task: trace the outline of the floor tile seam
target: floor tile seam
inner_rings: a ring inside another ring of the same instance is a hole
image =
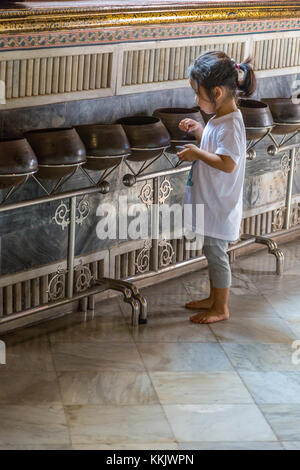
[[[224,352],[229,361],[239,377],[244,386],[253,400],[254,403],[256,407],[259,411],[264,420],[269,426],[273,433],[276,438],[277,442],[279,439],[279,437],[273,428],[270,424],[270,423],[266,418],[255,398],[251,392],[249,388],[243,379],[241,375],[237,369],[233,364],[232,360],[231,359],[224,348],[221,342],[220,341],[220,346]]]
[[[142,355],[138,347],[137,348],[138,352],[140,356],[142,362],[147,373],[147,375],[149,379],[154,391],[161,409],[165,418],[166,422],[167,422],[172,435],[175,440],[175,435],[173,431],[173,429],[170,423],[165,411],[161,402],[155,386],[152,379],[150,372],[151,372],[146,365],[146,364]]]

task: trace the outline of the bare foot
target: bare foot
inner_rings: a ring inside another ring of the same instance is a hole
[[[197,300],[191,301],[185,304],[185,307],[189,309],[193,309],[197,310],[202,309],[209,309],[211,308],[213,304],[213,300],[211,298],[207,298],[202,300]]]
[[[201,324],[205,324],[228,320],[230,316],[228,309],[224,312],[219,312],[214,309],[212,309],[205,313],[201,313],[194,315],[190,317],[190,321],[196,323]]]

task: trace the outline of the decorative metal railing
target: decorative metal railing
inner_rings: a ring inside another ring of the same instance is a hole
[[[14,191],[10,190],[0,205],[0,213],[55,201],[59,202],[52,219],[63,230],[68,229],[68,245],[66,262],[61,263],[56,272],[51,269],[28,279],[20,277],[17,272],[8,284],[8,276],[0,276],[0,324],[42,312],[54,307],[65,305],[72,301],[80,301],[82,310],[94,309],[94,296],[110,288],[123,293],[124,300],[132,306],[132,325],[147,322],[147,302],[132,282],[150,277],[198,262],[204,258],[201,251],[196,249],[187,253],[183,239],[166,240],[159,235],[159,205],[166,203],[172,191],[171,177],[188,172],[191,165],[178,165],[164,147],[160,156],[166,158],[167,168],[157,171],[145,173],[157,158],[143,165],[137,171],[126,161],[129,172],[123,178],[124,186],[131,186],[139,182],[144,182],[139,195],[140,199],[148,208],[155,204],[154,217],[152,227],[152,239],[140,240],[133,245],[116,248],[113,257],[100,255],[89,262],[87,255],[75,259],[75,241],[76,225],[82,225],[89,215],[89,196],[93,194],[107,193],[109,189],[105,171],[96,182],[92,177],[88,178],[92,185],[84,188],[56,193],[62,187],[66,180],[62,180],[52,191],[45,190],[46,195],[34,199],[17,202],[8,202]],[[294,199],[292,194],[294,173],[300,162],[300,143],[291,143],[292,136],[285,136],[278,144],[270,129],[263,138],[270,138],[272,143],[267,150],[269,155],[283,154],[281,158],[281,169],[286,178],[286,188],[285,203],[277,205],[270,209],[270,214],[258,214],[248,218],[242,222],[240,239],[228,249],[230,260],[234,261],[234,254],[237,249],[254,243],[265,244],[276,259],[276,273],[281,274],[283,270],[283,254],[274,240],[268,236],[270,232],[286,233],[300,224],[300,201]],[[248,159],[252,159],[259,140],[248,144]],[[106,265],[104,269],[100,269],[98,264],[99,260]]]

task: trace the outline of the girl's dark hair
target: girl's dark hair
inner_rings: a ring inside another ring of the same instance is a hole
[[[251,65],[252,60],[249,56],[243,63],[238,64],[225,53],[221,51],[211,51],[205,53],[196,59],[194,63],[190,67],[188,72],[190,80],[194,81],[197,85],[198,91],[200,86],[204,87],[210,100],[215,104],[215,98],[213,92],[213,88],[217,86],[225,86],[233,98],[242,97],[248,97],[252,95],[256,88],[256,79],[255,74]],[[244,73],[242,81],[240,81],[237,64]]]

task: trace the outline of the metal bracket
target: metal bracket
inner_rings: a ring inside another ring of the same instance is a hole
[[[125,302],[130,304],[132,309],[132,326],[135,326],[139,324],[143,324],[147,323],[147,302],[145,298],[139,292],[138,288],[133,284],[127,281],[118,280],[110,278],[102,278],[96,280],[95,283],[97,285],[105,284],[109,290],[110,289],[115,290],[123,293],[124,299]]]
[[[242,240],[246,240],[250,238],[254,238],[256,240],[253,242],[260,244],[266,245],[268,247],[268,251],[269,253],[274,255],[276,259],[276,274],[280,276],[283,272],[284,259],[284,255],[282,251],[279,249],[277,244],[273,239],[263,236],[253,235],[247,234],[243,234],[241,237]]]

